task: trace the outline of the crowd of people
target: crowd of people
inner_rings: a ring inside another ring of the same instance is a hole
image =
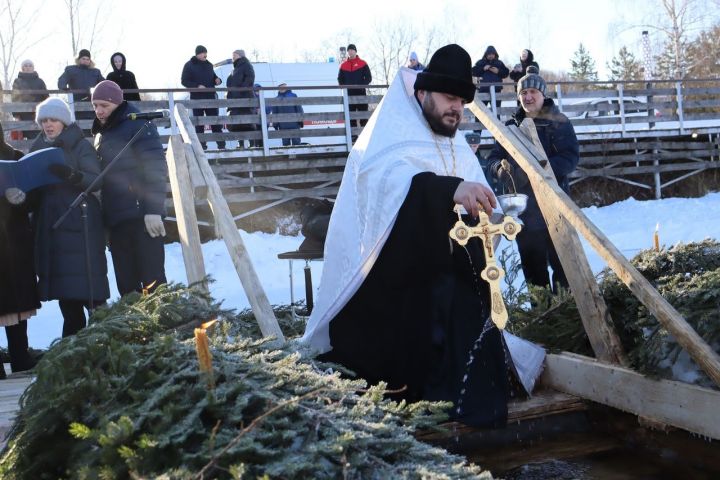
[[[34,117],[41,131],[31,143],[31,153],[52,147],[62,150],[64,162],[48,164],[46,177],[51,178],[39,187],[27,192],[16,186],[7,187],[0,198],[0,235],[3,247],[0,253],[0,266],[4,274],[0,280],[0,325],[5,325],[12,372],[23,371],[33,367],[34,361],[28,352],[27,321],[44,301],[58,300],[63,320],[62,337],[72,336],[87,325],[86,313],[104,304],[110,295],[105,247],[109,246],[118,290],[121,295],[152,290],[166,281],[164,266],[164,224],[167,172],[164,151],[156,129],[149,121],[132,119],[130,114],[140,112],[125,99],[122,88],[112,80],[102,80],[87,94],[93,108],[92,133],[95,137],[95,145],[91,144],[72,116],[70,106],[60,98],[46,98],[36,106]],[[0,153],[3,159],[22,160],[23,154],[7,145],[3,137]],[[77,73],[73,68],[66,70],[62,78],[69,82],[86,81],[96,74]],[[76,199],[81,199],[77,208],[70,208]],[[0,378],[5,376],[5,369],[0,367]],[[118,71],[125,65],[119,58]],[[46,172],[33,172],[40,178]]]

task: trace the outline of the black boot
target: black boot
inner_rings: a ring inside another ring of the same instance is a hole
[[[8,351],[10,358],[12,372],[19,372],[29,370],[34,367],[35,363],[29,352],[27,332],[27,321],[24,320],[15,325],[5,327],[8,343]]]

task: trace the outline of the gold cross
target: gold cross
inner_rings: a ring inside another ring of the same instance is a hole
[[[501,293],[500,282],[505,273],[497,263],[492,239],[498,235],[502,235],[513,241],[522,228],[512,217],[506,215],[501,223],[495,224],[491,223],[489,217],[484,211],[480,209],[478,225],[471,227],[464,223],[458,210],[458,220],[449,232],[449,236],[461,246],[465,246],[471,237],[477,237],[482,240],[486,266],[480,276],[490,285],[491,303],[491,318],[499,329],[504,329],[507,323],[508,315]]]

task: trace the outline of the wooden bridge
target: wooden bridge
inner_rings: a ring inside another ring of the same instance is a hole
[[[187,89],[139,90],[145,101],[136,103],[140,110],[173,109],[177,103],[191,108],[210,107],[221,109],[218,117],[192,117],[193,125],[206,127],[198,139],[209,146],[207,155],[236,220],[249,216],[297,198],[335,198],[347,155],[352,146],[352,138],[360,134],[362,126],[382,98],[387,86],[371,86],[367,96],[348,96],[346,87],[333,86],[289,87],[298,93],[298,98],[276,98],[276,88],[261,88],[254,99],[190,100]],[[720,85],[714,80],[685,80],[644,83],[560,83],[548,85],[548,94],[572,121],[581,143],[581,161],[571,180],[574,184],[600,178],[638,188],[659,199],[665,188],[706,170],[719,168]],[[6,134],[10,132],[10,143],[23,150],[29,149],[30,140],[19,139],[16,133],[38,131],[34,122],[13,120],[16,113],[33,112],[34,103],[11,103],[0,104]],[[509,118],[517,107],[512,85],[493,85],[490,93],[478,96],[502,119]],[[480,153],[485,156],[495,141],[467,109],[461,130],[482,131]],[[178,131],[173,116],[156,121],[165,144],[169,135]],[[305,113],[273,113],[273,107],[301,105]],[[279,130],[271,126],[281,122],[302,122],[303,128]],[[228,116],[225,111],[232,107],[252,108],[253,114]],[[72,105],[75,112],[91,113],[89,102]],[[232,132],[226,130],[234,125],[252,126],[252,131]],[[301,138],[301,145],[282,146],[282,139]],[[369,111],[351,111],[350,105],[368,104]],[[210,125],[223,125],[223,133],[210,133]],[[92,120],[79,120],[80,126],[88,131]],[[48,93],[70,99],[67,92],[49,91]],[[226,142],[226,149],[217,150],[217,141]],[[494,100],[501,101],[501,107],[496,109]],[[228,89],[218,89],[223,98]],[[250,148],[251,142],[263,146]]]

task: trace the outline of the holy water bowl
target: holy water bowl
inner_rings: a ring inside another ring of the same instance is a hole
[[[520,221],[519,215],[523,213],[527,207],[528,195],[517,193],[515,194],[511,194],[499,195],[497,198],[501,208],[506,215],[513,217],[516,221]]]

